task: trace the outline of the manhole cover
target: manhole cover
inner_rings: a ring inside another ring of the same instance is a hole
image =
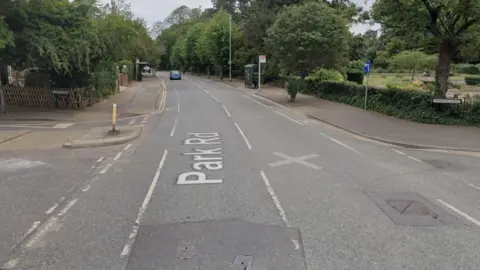
[[[412,192],[390,193],[380,193],[374,192],[376,193],[366,193],[388,217],[395,223],[400,225],[423,226],[450,225],[459,224],[459,220],[457,218],[419,194]]]

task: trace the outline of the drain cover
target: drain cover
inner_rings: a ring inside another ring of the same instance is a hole
[[[366,193],[388,217],[395,223],[400,225],[423,226],[448,225],[459,225],[459,220],[458,219],[424,197],[414,192],[388,193],[380,193],[374,192],[376,193]]]
[[[178,245],[176,257],[182,260],[184,260],[189,259],[195,256],[195,241],[191,240],[186,240],[188,241],[180,241]]]
[[[237,267],[240,270],[251,270],[251,269],[253,262],[253,256],[247,255],[237,255],[234,260],[233,265]]]

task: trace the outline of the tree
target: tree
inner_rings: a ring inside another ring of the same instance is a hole
[[[423,68],[432,68],[434,65],[436,56],[431,56],[424,53],[420,51],[403,51],[396,55],[391,59],[391,64],[398,68],[410,70],[412,71],[412,81],[414,80],[415,72]]]
[[[184,5],[182,5],[171,12],[169,16],[164,21],[170,25],[177,24],[181,24],[187,22],[187,21],[190,17],[190,8]]]
[[[480,1],[476,0],[420,0],[416,1],[406,0],[377,0],[373,6],[372,10],[373,18],[380,23],[385,30],[393,31],[395,35],[417,43],[419,47],[435,43],[438,54],[438,63],[435,78],[436,83],[435,96],[444,98],[448,89],[448,79],[450,71],[450,66],[457,52],[458,48],[462,43],[463,37],[470,27],[480,24]]]
[[[270,52],[279,62],[281,67],[285,70],[287,74],[298,74],[303,78],[312,71],[315,67],[334,68],[341,69],[348,59],[348,30],[346,26],[346,22],[329,7],[323,3],[313,2],[306,2],[305,4],[288,7],[283,10],[278,16],[272,27],[268,29],[266,42]]]
[[[13,43],[13,38],[12,34],[8,28],[7,24],[4,22],[4,18],[2,17],[0,17],[0,49],[2,49],[6,47],[8,45],[12,45]]]

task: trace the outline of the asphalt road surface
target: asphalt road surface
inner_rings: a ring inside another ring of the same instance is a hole
[[[474,154],[464,155],[454,153],[402,149],[361,139],[297,114],[230,86],[196,77],[184,75],[182,81],[168,81],[166,107],[163,113],[149,116],[141,139],[119,147],[92,150],[77,154],[89,161],[74,167],[66,156],[62,156],[63,162],[53,162],[49,170],[39,163],[24,169],[21,184],[28,193],[15,186],[15,178],[7,165],[0,163],[0,189],[1,195],[0,257],[4,269],[290,269],[478,269],[480,264],[480,198],[479,157]],[[36,198],[32,189],[54,189],[41,200]],[[71,176],[64,171],[85,171]],[[16,210],[24,205],[29,211]],[[28,201],[40,202],[32,206]],[[97,163],[99,155],[105,158]]]

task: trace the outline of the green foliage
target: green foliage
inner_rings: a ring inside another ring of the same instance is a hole
[[[8,28],[8,27],[4,21],[4,18],[0,16],[0,49],[2,49],[6,47],[8,45],[13,45],[13,38],[12,34]]]
[[[355,61],[350,61],[347,66],[348,71],[362,71],[363,73],[364,62],[365,61],[357,60]]]
[[[480,85],[480,77],[467,76],[466,78],[465,76],[465,83],[468,85]]]
[[[345,63],[347,59],[348,47],[348,30],[345,22],[340,16],[336,15],[334,10],[325,4],[317,2],[311,1],[303,4],[286,7],[277,15],[277,19],[267,32],[266,44],[273,58],[277,59],[280,66],[288,74],[299,74],[304,77],[315,68],[321,66],[325,68],[333,68],[340,69]]]
[[[403,51],[396,55],[392,57],[390,62],[392,66],[398,70],[399,69],[410,70],[412,73],[412,80],[414,80],[414,76],[416,71],[424,69],[430,70],[433,69],[436,64],[437,56],[430,56],[420,51],[415,50],[413,51]]]
[[[316,68],[306,77],[307,82],[308,81],[344,81],[344,78],[340,72],[332,69]]]
[[[364,76],[364,72],[362,71],[350,71],[348,72],[347,73],[347,81],[354,82],[358,84],[363,84]]]
[[[116,84],[118,77],[118,75],[115,62],[110,61],[101,61],[96,66],[91,75],[91,85],[96,89],[97,97],[107,97],[116,91]]]
[[[454,70],[456,73],[465,74],[472,74],[477,75],[475,74],[480,74],[480,69],[476,65],[470,64],[458,64],[454,65]]]

